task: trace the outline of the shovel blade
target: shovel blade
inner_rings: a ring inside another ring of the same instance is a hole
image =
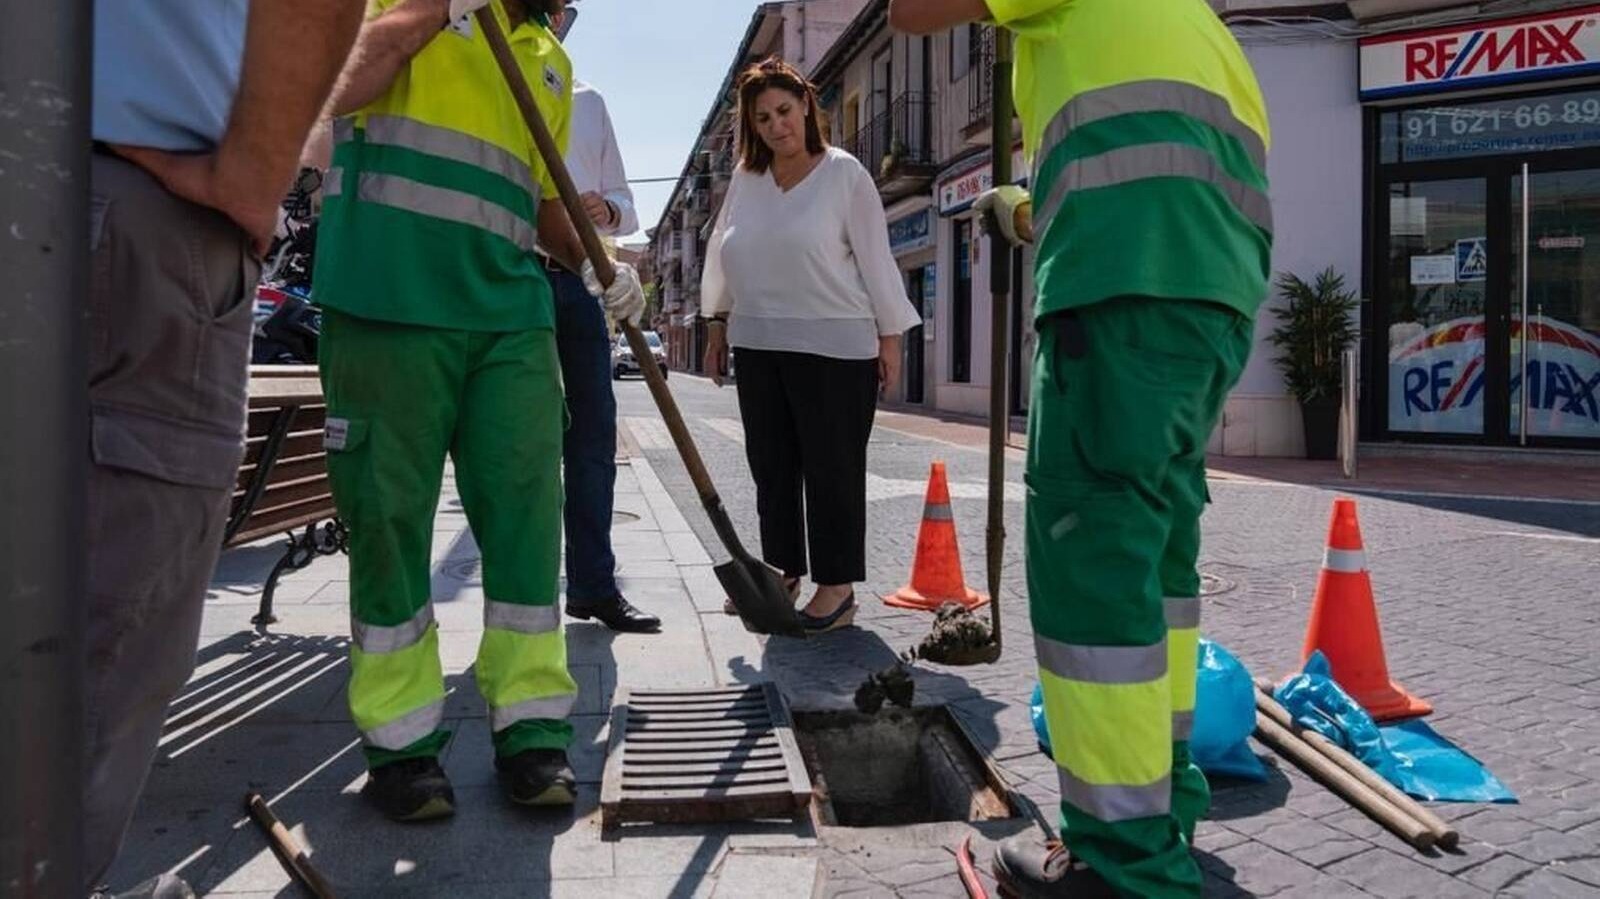
[[[713,569],[716,576],[748,629],[755,633],[805,638],[806,633],[780,572],[758,560],[748,557],[744,559],[736,558]]]

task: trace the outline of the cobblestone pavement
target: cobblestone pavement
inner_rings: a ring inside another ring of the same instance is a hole
[[[1217,783],[1214,807],[1196,839],[1211,896],[1600,896],[1600,660],[1595,633],[1600,621],[1600,504],[1509,501],[1363,491],[1359,508],[1392,671],[1397,679],[1435,704],[1432,726],[1483,761],[1520,796],[1519,805],[1439,805],[1465,835],[1460,852],[1418,854],[1283,762],[1264,785]],[[1205,519],[1202,569],[1220,579],[1225,591],[1206,598],[1205,631],[1261,675],[1279,676],[1294,668],[1322,553],[1331,493],[1324,488],[1223,478],[1212,483],[1215,504]],[[949,702],[992,753],[1012,782],[1053,820],[1057,795],[1053,765],[1035,747],[1025,703],[1035,679],[1021,556],[1021,452],[1009,452],[1006,520],[1009,533],[1002,593],[1008,648],[998,665],[963,670],[924,666],[917,672],[920,700]],[[930,461],[947,462],[969,584],[982,583],[985,459],[981,448],[895,429],[887,415],[872,438],[869,471],[869,579],[862,596],[894,591],[908,576]],[[802,707],[844,704],[865,674],[882,668],[925,634],[928,618],[868,601],[852,630],[812,641],[766,640],[758,667]],[[945,826],[831,833],[822,840],[820,894],[840,896],[960,896],[947,848],[961,829]],[[671,383],[741,532],[758,533],[733,391],[684,375]],[[643,387],[620,387],[621,413],[637,445],[713,556],[721,552]]]

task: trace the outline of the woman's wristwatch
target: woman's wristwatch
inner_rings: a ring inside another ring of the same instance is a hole
[[[726,327],[728,321],[728,317],[727,313],[721,313],[711,316],[709,319],[708,324],[713,325],[719,325]]]

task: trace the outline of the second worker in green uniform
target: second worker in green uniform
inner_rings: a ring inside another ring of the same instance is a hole
[[[565,752],[573,737],[566,719],[575,699],[557,602],[561,536],[563,403],[551,288],[534,253],[535,241],[561,263],[594,277],[472,10],[491,7],[558,143],[565,146],[571,107],[572,68],[546,17],[562,8],[562,0],[370,0],[370,15],[333,101],[335,146],[319,238],[313,294],[326,310],[320,360],[328,408],[326,435],[330,479],[341,518],[350,529],[352,638],[349,703],[371,771],[365,791],[391,819],[419,820],[451,813],[455,799],[437,758],[450,737],[443,727],[445,693],[431,593],[431,543],[446,456],[452,458],[461,499],[483,560],[484,621],[474,673],[489,709],[497,771],[508,797],[523,805],[572,803],[573,778]],[[612,289],[591,288],[619,318],[636,319],[645,303],[633,270],[621,264]]]
[[[1263,99],[1249,64],[1230,33],[1203,0],[892,0],[891,22],[903,30],[930,34],[969,21],[989,20],[1016,35],[1015,92],[1031,172],[1028,190],[1002,185],[979,203],[1011,238],[1035,241],[1036,331],[1027,462],[1026,549],[1030,605],[1040,676],[1062,796],[1061,845],[1020,837],[997,851],[994,873],[1008,896],[1200,896],[1202,876],[1189,848],[1197,821],[1210,803],[1206,780],[1190,758],[1199,620],[1199,520],[1206,501],[1205,449],[1229,391],[1240,377],[1252,344],[1254,314],[1268,292],[1272,226],[1266,174],[1268,129]]]

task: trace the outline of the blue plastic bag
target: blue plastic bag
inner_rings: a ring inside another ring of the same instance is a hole
[[[1247,669],[1224,647],[1202,638],[1199,642],[1196,711],[1190,750],[1195,763],[1207,774],[1261,781],[1266,779],[1265,767],[1249,747],[1247,740],[1255,725],[1254,685]],[[1051,744],[1044,712],[1041,687],[1036,683],[1030,702],[1032,723],[1041,748],[1049,755]]]
[[[1318,732],[1346,750],[1404,792],[1419,799],[1439,801],[1516,802],[1515,796],[1474,758],[1458,748],[1418,719],[1379,727],[1371,716],[1333,680],[1326,657],[1315,651],[1301,672],[1275,690],[1275,697],[1300,726]]]
[[[1255,687],[1248,669],[1224,647],[1202,638],[1199,642],[1197,692],[1194,727],[1190,747],[1195,762],[1205,773],[1259,781],[1266,780],[1266,768],[1250,748],[1247,739],[1254,731],[1256,718]]]

